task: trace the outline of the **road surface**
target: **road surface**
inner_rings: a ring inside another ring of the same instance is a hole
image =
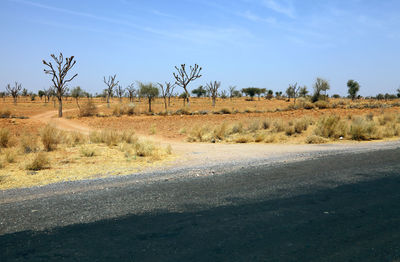
[[[0,261],[239,261],[397,261],[400,257],[400,147],[390,149],[357,153],[348,152],[275,165],[267,163],[230,169],[209,169],[187,176],[180,174],[163,174],[157,179],[143,179],[127,178],[119,181],[76,183],[44,187],[39,189],[7,191],[0,196]]]

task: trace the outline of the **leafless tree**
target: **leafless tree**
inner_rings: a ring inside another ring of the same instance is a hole
[[[108,80],[107,81],[104,75],[104,82],[107,86],[106,93],[107,91],[107,107],[110,108],[110,98],[112,95],[115,87],[118,85],[119,81],[117,81],[115,82],[116,75],[112,76],[109,76]]]
[[[125,92],[124,88],[120,85],[118,85],[116,91],[117,95],[119,98],[120,104],[122,101],[122,97],[124,96]]]
[[[177,71],[177,73],[173,73],[174,77],[176,81],[175,83],[183,88],[186,94],[186,98],[188,106],[190,106],[190,95],[187,89],[188,84],[192,81],[196,79],[201,77],[200,73],[202,69],[203,68],[199,67],[196,63],[194,67],[190,66],[190,70],[189,75],[186,71],[186,69],[185,64],[181,64],[181,66],[179,69],[176,65],[175,68]]]
[[[218,89],[220,88],[221,82],[214,81],[213,83],[212,81],[206,85],[206,87],[209,91],[211,95],[212,99],[212,106],[215,107],[216,101],[216,99],[218,95]]]
[[[19,83],[17,82],[16,81],[14,86],[12,86],[9,84],[7,84],[6,89],[6,90],[13,98],[14,104],[18,103],[17,102],[17,99],[19,95],[22,88],[22,85]]]
[[[76,60],[74,60],[74,56],[69,57],[66,58],[64,64],[64,58],[61,52],[57,58],[53,53],[51,56],[56,64],[56,69],[51,62],[46,62],[44,59],[42,63],[51,69],[44,69],[44,73],[51,75],[54,88],[55,88],[56,94],[59,104],[59,111],[58,116],[62,118],[62,98],[67,90],[68,90],[67,83],[72,81],[78,74],[73,75],[71,78],[67,79],[66,77],[70,68],[71,70],[76,63]]]
[[[130,102],[133,102],[133,98],[135,97],[136,93],[136,88],[135,90],[134,85],[133,83],[129,85],[128,86],[126,89],[128,93]]]
[[[164,100],[165,109],[167,112],[167,108],[170,104],[170,99],[172,95],[175,84],[171,84],[170,82],[165,82],[165,85],[158,83],[158,84],[160,87],[162,93],[161,94]],[[167,100],[168,98],[168,102],[167,104]]]

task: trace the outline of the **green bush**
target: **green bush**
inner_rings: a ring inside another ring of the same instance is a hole
[[[315,135],[327,138],[334,138],[336,139],[340,137],[344,137],[346,134],[346,123],[342,120],[341,120],[340,116],[334,115],[328,115],[330,116],[325,116],[320,118],[317,123],[317,125],[315,131]]]

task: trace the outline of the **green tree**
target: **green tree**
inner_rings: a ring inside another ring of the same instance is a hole
[[[247,87],[249,88],[244,88],[243,87],[242,92],[247,95],[245,96],[250,96],[251,100],[254,100],[254,96],[260,92],[260,89],[255,87]]]
[[[201,84],[199,87],[193,90],[192,89],[192,94],[196,95],[198,98],[201,97],[205,96],[207,92],[206,88],[205,90],[204,88]]]
[[[82,87],[78,86],[74,88],[71,91],[71,95],[74,99],[75,98],[78,108],[80,109],[79,100],[79,98],[84,96],[84,91],[80,88]]]
[[[355,100],[357,96],[357,94],[360,88],[360,86],[358,82],[353,80],[349,80],[347,83],[348,91],[349,95],[353,101],[354,100]]]
[[[330,86],[328,81],[326,80],[321,78],[317,78],[315,83],[314,86],[314,93],[312,97],[312,102],[316,102],[316,101],[320,100],[321,96],[321,92],[325,92],[325,98],[326,96],[326,91],[330,89]]]
[[[149,112],[152,112],[151,105],[152,101],[159,95],[159,89],[156,87],[151,83],[146,84],[142,83],[139,83],[140,90],[140,94],[142,97],[146,97],[148,99],[149,107]]]
[[[309,92],[310,91],[308,91],[306,86],[304,86],[300,88],[299,92],[299,96],[304,97],[306,97]]]

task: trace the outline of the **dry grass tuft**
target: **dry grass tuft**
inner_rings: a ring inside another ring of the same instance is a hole
[[[37,137],[35,136],[31,136],[26,134],[22,136],[20,140],[20,147],[22,152],[26,154],[38,151],[39,149],[37,142]]]
[[[311,135],[306,138],[305,143],[310,144],[322,144],[327,142],[328,140],[326,138],[316,135]]]
[[[29,170],[38,171],[44,169],[48,169],[50,166],[50,162],[47,156],[44,152],[40,152],[36,154],[32,161],[26,165],[26,169]]]
[[[6,162],[8,163],[12,163],[16,162],[17,154],[18,156],[16,149],[14,148],[10,148],[5,150],[4,151],[4,157]]]
[[[354,140],[368,140],[373,139],[376,137],[375,135],[377,131],[375,124],[376,123],[372,121],[368,121],[361,117],[357,117],[352,120],[352,121],[349,132],[350,137]]]
[[[87,157],[94,157],[96,155],[96,151],[93,147],[83,146],[80,151],[82,156]]]
[[[54,150],[61,141],[61,135],[59,130],[52,126],[48,124],[40,131],[40,135],[44,148],[46,151],[50,151]]]
[[[79,111],[79,116],[82,117],[90,117],[96,115],[98,110],[97,109],[96,105],[91,101],[93,100],[89,100],[88,102],[82,105]]]
[[[0,148],[4,148],[8,147],[8,145],[10,141],[10,133],[8,129],[4,128],[0,128]]]
[[[315,135],[320,136],[326,138],[334,138],[336,139],[340,137],[344,137],[346,134],[347,128],[346,123],[339,117],[341,116],[333,115],[328,115],[330,116],[326,116],[322,117],[318,120],[316,129],[314,131]]]

